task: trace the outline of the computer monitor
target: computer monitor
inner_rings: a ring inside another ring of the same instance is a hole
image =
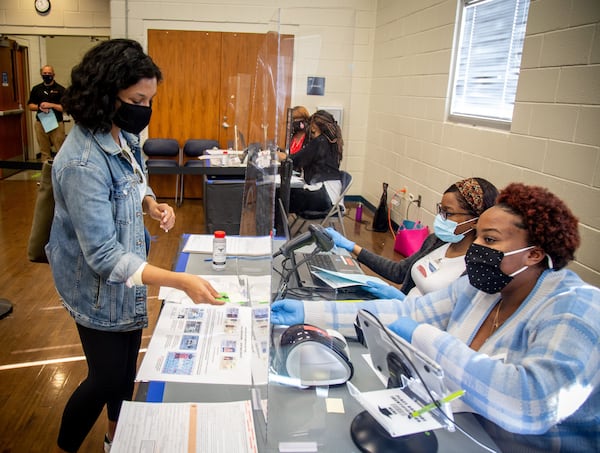
[[[437,407],[429,413],[437,421],[439,426],[443,426],[450,430],[454,430],[453,416],[450,404],[439,402],[450,393],[445,384],[443,370],[439,364],[384,326],[378,318],[366,310],[359,310],[357,317],[357,336],[368,347],[373,367],[381,373],[387,381],[387,388],[400,388],[405,395],[422,407],[434,403]],[[355,418],[351,427],[352,438],[361,451],[435,451],[437,447],[437,438],[431,430],[393,438],[368,411],[364,411]]]

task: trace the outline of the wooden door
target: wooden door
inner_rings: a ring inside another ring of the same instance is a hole
[[[148,30],[148,53],[161,69],[163,80],[159,85],[153,106],[153,115],[149,127],[149,138],[175,138],[182,148],[187,139],[194,138],[219,139],[219,115],[220,85],[221,33],[173,30]],[[176,177],[171,175],[152,175],[150,183],[158,196],[171,198],[175,196]],[[201,197],[202,191],[201,178],[186,177],[184,181],[184,189],[188,197],[197,198]]]
[[[24,60],[23,55],[27,49],[19,46],[15,41],[5,40],[6,46],[0,47],[0,144],[0,160],[23,160],[27,138],[26,127],[26,103],[27,99],[23,82],[24,78]],[[0,169],[0,178],[7,177],[16,172],[15,170]]]
[[[182,145],[189,138],[217,139],[219,132],[218,114],[219,110],[221,71],[220,65],[221,53],[221,33],[168,30],[148,30],[148,47],[149,53],[163,73],[163,82],[159,85],[157,95],[153,104],[153,115],[149,128],[149,136],[157,138],[174,138]]]

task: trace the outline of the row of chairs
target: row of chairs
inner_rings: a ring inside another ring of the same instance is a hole
[[[147,157],[146,164],[150,171],[154,168],[163,168],[172,169],[176,175],[175,202],[178,207],[183,200],[184,184],[183,174],[177,171],[177,168],[201,165],[197,158],[202,155],[208,150],[219,147],[218,141],[206,139],[190,139],[185,142],[183,148],[180,148],[178,141],[174,139],[158,138],[149,138],[144,142],[143,150]],[[291,215],[292,219],[288,218],[289,194],[289,183],[292,171],[291,161],[287,160],[282,165],[282,185],[280,189],[284,214],[287,222],[291,222],[292,235],[300,234],[308,221],[312,223],[317,221],[324,226],[328,225],[333,226],[333,222],[338,222],[345,236],[343,217],[345,213],[344,198],[352,183],[352,175],[342,170],[342,189],[339,197],[328,211],[307,211]]]
[[[219,148],[219,142],[215,140],[203,139],[190,139],[185,142],[183,148],[180,148],[178,141],[174,139],[164,138],[148,138],[143,145],[143,150],[147,157],[146,164],[150,172],[154,169],[161,168],[173,169],[173,173],[176,174],[175,202],[178,207],[183,200],[184,184],[184,179],[182,174],[175,169],[183,166],[187,167],[197,165],[201,165],[197,158],[205,153],[208,149]]]

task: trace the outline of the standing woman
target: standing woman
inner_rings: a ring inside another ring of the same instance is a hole
[[[52,178],[56,206],[49,244],[46,248],[56,287],[64,305],[75,321],[88,365],[88,376],[73,393],[65,408],[58,437],[58,451],[77,452],[106,404],[108,416],[108,430],[104,447],[109,450],[123,399],[131,399],[143,327],[147,327],[146,284],[176,287],[186,292],[194,302],[215,304],[217,293],[207,281],[193,275],[168,271],[146,263],[148,240],[144,225],[144,214],[159,222],[165,233],[175,225],[175,213],[168,204],[158,203],[147,182],[146,169],[141,156],[139,134],[150,122],[152,100],[162,77],[160,70],[135,40],[117,39],[103,42],[89,51],[72,71],[72,81],[63,98],[65,109],[76,122],[54,162]]]
[[[342,187],[341,174],[339,168],[343,153],[343,141],[340,127],[330,113],[321,109],[311,116],[309,129],[310,133],[309,140],[298,152],[289,156],[293,160],[294,169],[302,171],[305,183],[303,188],[292,188],[290,192],[290,203],[289,212],[294,213],[306,211],[326,211],[330,209],[333,202],[340,196]],[[279,158],[286,159],[286,155],[281,153]]]

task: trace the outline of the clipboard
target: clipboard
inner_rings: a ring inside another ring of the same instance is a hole
[[[37,117],[40,121],[45,132],[49,132],[53,130],[58,128],[58,122],[54,113],[51,109],[48,113],[42,112],[40,111],[37,113]]]

